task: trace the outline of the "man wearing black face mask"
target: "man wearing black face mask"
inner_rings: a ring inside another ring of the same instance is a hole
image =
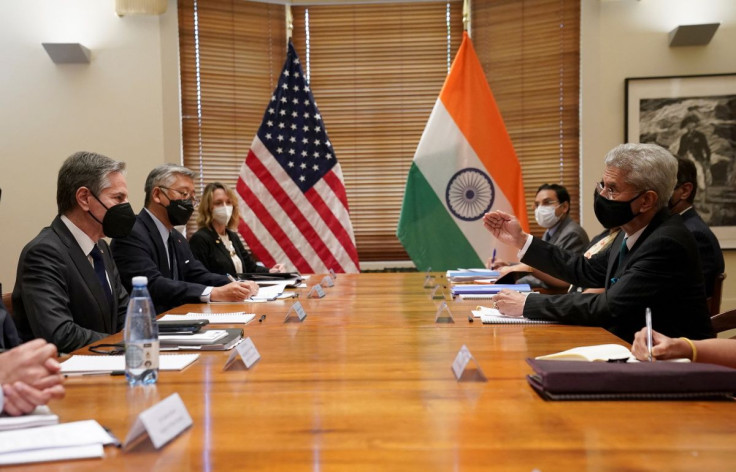
[[[60,352],[70,352],[121,330],[124,323],[128,297],[104,236],[123,235],[129,233],[136,218],[128,202],[127,186],[124,175],[125,164],[95,153],[78,152],[66,159],[59,171],[57,183],[57,199],[58,217],[24,248],[19,259],[16,282],[12,296],[15,322],[23,341],[39,336],[55,344]]]
[[[184,225],[190,217],[196,203],[194,184],[194,173],[188,168],[171,164],[164,164],[150,172],[145,183],[145,208],[138,214],[132,233],[127,237],[113,238],[112,251],[126,286],[129,290],[133,276],[142,275],[148,277],[148,288],[158,314],[185,303],[217,301],[242,301],[257,293],[258,287],[254,282],[231,282],[226,276],[209,272],[193,255],[186,239],[174,226]]]
[[[676,182],[677,161],[666,149],[650,144],[623,144],[611,150],[606,157],[603,177],[594,194],[594,207],[597,218],[607,228],[620,226],[622,231],[607,249],[587,259],[583,256],[569,253],[524,233],[516,219],[502,212],[490,212],[484,218],[485,227],[497,238],[520,249],[522,261],[573,284],[591,287],[606,287],[601,294],[574,294],[543,296],[504,292],[494,297],[494,304],[503,314],[573,324],[601,326],[631,343],[635,333],[645,325],[645,308],[651,308],[654,329],[669,336],[701,339],[713,336],[706,302],[703,276],[695,240],[678,215],[670,217],[666,206]]]

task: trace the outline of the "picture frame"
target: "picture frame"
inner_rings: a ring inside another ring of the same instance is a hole
[[[721,74],[625,78],[625,142],[658,144],[668,149],[673,155],[694,161],[698,172],[698,188],[694,205],[698,212],[717,237],[722,248],[736,248],[736,73]]]

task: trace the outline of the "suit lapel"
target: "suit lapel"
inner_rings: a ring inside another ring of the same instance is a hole
[[[168,250],[164,245],[161,235],[156,225],[146,210],[144,208],[139,214],[140,218],[146,229],[152,241],[156,251],[156,261],[160,272],[167,278],[173,279],[173,275],[169,267],[168,255],[167,254]]]
[[[62,243],[67,247],[67,251],[79,275],[80,279],[88,289],[90,295],[95,301],[98,308],[98,312],[102,314],[104,325],[107,332],[113,332],[112,327],[112,314],[110,305],[102,287],[99,282],[92,265],[69,230],[58,216],[53,220],[51,227],[58,236]]]

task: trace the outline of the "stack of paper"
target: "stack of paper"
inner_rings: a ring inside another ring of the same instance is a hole
[[[72,357],[61,363],[61,374],[93,372],[100,373],[118,371],[123,371],[125,368],[125,355],[100,356],[84,355],[73,355]],[[164,371],[180,371],[198,359],[199,354],[171,354],[165,355],[163,354],[159,356],[159,370]]]
[[[452,288],[452,296],[460,296],[461,299],[473,299],[490,298],[500,291],[506,289],[521,292],[530,292],[531,288],[529,284],[499,284],[485,285],[470,284],[466,285],[454,285]]]
[[[103,445],[112,444],[116,441],[94,419],[76,422],[9,431],[0,432],[0,465],[21,464],[27,463],[88,458],[100,458],[104,456]]]
[[[206,320],[211,324],[246,324],[253,320],[256,315],[252,313],[236,312],[231,313],[187,313],[186,315],[174,314],[168,314],[159,319],[162,321]]]
[[[458,283],[479,282],[490,283],[496,280],[500,275],[498,271],[486,269],[460,269],[456,270],[448,270],[446,273],[446,278],[452,283]]]
[[[0,431],[4,431],[50,425],[57,424],[58,422],[58,416],[52,413],[48,406],[42,404],[41,406],[37,406],[35,410],[29,414],[18,416],[8,416],[0,415]]]

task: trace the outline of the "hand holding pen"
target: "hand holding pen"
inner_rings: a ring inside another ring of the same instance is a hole
[[[258,285],[252,281],[239,281],[230,275],[228,273],[228,277],[231,281],[231,283],[218,287],[213,288],[210,294],[210,300],[213,301],[233,301],[231,302],[243,301],[258,293]]]

